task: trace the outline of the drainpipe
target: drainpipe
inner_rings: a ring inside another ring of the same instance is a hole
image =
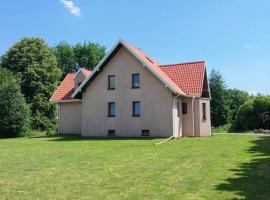
[[[194,102],[195,97],[192,97],[192,122],[193,130],[192,128],[193,132],[193,136],[195,136],[195,115]]]
[[[181,95],[179,94],[178,94],[174,96],[173,99],[173,105],[177,105],[176,102],[176,98],[177,98]],[[173,130],[174,128],[174,121],[173,123]],[[179,138],[179,131],[177,135],[178,135]],[[174,115],[173,118],[174,120]],[[177,109],[178,109],[178,108],[177,107]],[[173,133],[174,135],[174,132]],[[172,134],[172,136],[173,136],[173,135]]]

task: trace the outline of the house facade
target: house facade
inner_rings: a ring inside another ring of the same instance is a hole
[[[205,63],[204,61],[164,65],[160,64],[141,51],[125,41],[120,40],[95,68],[91,71],[82,68],[75,73],[69,73],[49,100],[53,103],[57,103],[59,107],[59,133],[68,134],[81,134],[82,136],[95,137],[117,136],[122,137],[139,137],[143,136],[158,137],[168,137],[172,136],[176,137],[189,136],[206,136],[211,134],[210,107],[210,94]]]

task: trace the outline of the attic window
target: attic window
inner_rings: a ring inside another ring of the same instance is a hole
[[[154,63],[150,58],[146,56],[147,60],[151,62],[152,63]]]

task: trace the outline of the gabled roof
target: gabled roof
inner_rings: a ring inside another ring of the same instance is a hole
[[[119,40],[114,46],[112,49],[101,61],[94,69],[89,77],[85,79],[85,80],[76,90],[72,95],[73,98],[76,98],[80,92],[86,88],[91,80],[95,78],[95,77],[99,72],[101,67],[102,69],[123,45],[133,56],[141,62],[144,67],[145,67],[155,75],[160,81],[164,83],[164,85],[170,89],[173,93],[181,95],[186,96],[185,92],[162,70],[157,62],[148,56],[138,49],[133,46],[127,42],[123,40]]]
[[[197,62],[193,62],[183,63],[164,65],[160,65],[161,69],[189,96],[201,96],[202,92],[204,76],[205,72],[205,62],[203,61],[199,61]]]
[[[75,73],[68,73],[57,89],[54,93],[50,99],[50,102],[56,103],[57,102],[63,102],[78,101],[78,99],[73,99],[71,96],[74,92],[75,91],[74,86],[74,78],[75,80],[77,73],[78,75],[78,72],[82,72],[87,78],[91,73],[92,72],[86,69],[81,68]]]
[[[123,40],[119,40],[112,49],[100,62],[93,70],[92,72],[82,68],[76,73],[69,73],[60,85],[51,98],[50,101],[55,102],[60,102],[76,100],[75,98],[80,98],[81,94],[90,83],[99,73],[119,50],[122,47],[126,48],[139,62],[151,72],[169,89],[174,93],[178,95],[187,96],[198,97],[205,96],[210,98],[210,94],[207,77],[206,70],[206,65],[204,61],[162,65],[144,53],[127,42]],[[86,77],[82,84],[74,91],[74,80],[80,72],[84,73]],[[208,95],[202,95],[206,93]]]

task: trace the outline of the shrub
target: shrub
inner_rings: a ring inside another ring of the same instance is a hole
[[[265,129],[270,129],[270,97],[268,96],[261,96],[253,99],[249,100],[242,105],[239,109],[236,118],[236,128],[239,130],[249,130],[262,128]]]
[[[13,76],[11,72],[0,67],[0,125],[0,135],[9,137],[18,135],[23,134],[28,130],[29,126],[29,121],[30,116],[29,112],[29,108],[25,101],[24,97],[21,93],[19,81],[16,77]]]

